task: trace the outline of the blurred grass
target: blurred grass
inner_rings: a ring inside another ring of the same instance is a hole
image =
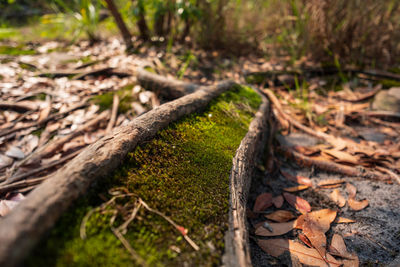
[[[144,1],[145,18],[152,36],[152,40],[161,40],[169,49],[174,42],[186,42],[188,37],[189,45],[214,50],[222,50],[233,55],[245,55],[252,53],[267,58],[274,56],[288,56],[290,64],[306,57],[324,65],[338,66],[353,65],[365,67],[398,67],[400,52],[400,1],[396,0],[307,0],[214,0],[210,1],[200,0],[184,0],[180,1],[166,0]],[[0,40],[9,39],[22,41],[42,39],[64,39],[74,41],[84,38],[95,39],[118,34],[118,31],[111,17],[100,19],[100,11],[106,11],[103,1],[76,0],[72,1],[48,0],[55,11],[40,17],[33,17],[28,27],[12,28],[7,21],[0,22]],[[114,0],[134,37],[139,35],[136,27],[138,8],[137,3],[129,0]]]

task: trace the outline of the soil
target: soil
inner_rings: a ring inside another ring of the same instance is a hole
[[[387,183],[333,174],[305,168],[298,166],[278,155],[277,160],[281,170],[297,175],[308,177],[312,180],[314,185],[323,179],[343,179],[357,187],[357,200],[367,199],[369,203],[368,207],[360,211],[351,211],[347,205],[340,209],[327,197],[333,189],[309,189],[295,194],[307,200],[311,205],[313,211],[325,208],[338,209],[338,216],[355,220],[355,223],[347,224],[332,224],[330,230],[326,233],[328,245],[333,234],[337,233],[343,236],[348,250],[357,253],[360,261],[360,266],[399,266],[400,238],[400,204],[399,185],[395,183],[391,184]],[[248,208],[252,209],[256,197],[261,193],[270,192],[274,195],[282,194],[282,188],[297,185],[282,176],[278,170],[269,173],[258,170],[253,178]],[[289,254],[283,254],[277,259],[266,254],[251,238],[250,242],[251,248],[251,254],[253,266],[292,266]],[[294,133],[287,136],[278,136],[279,143],[291,146],[298,144],[312,146],[319,141],[304,134]],[[282,237],[291,239],[296,238],[298,230],[294,230]],[[296,211],[286,203],[285,203],[282,209]],[[338,188],[345,197],[345,185]],[[249,226],[263,219],[253,220],[249,219]],[[266,211],[272,211],[276,208],[271,207]]]

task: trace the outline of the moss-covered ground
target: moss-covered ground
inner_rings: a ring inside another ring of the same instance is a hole
[[[31,266],[134,266],[138,265],[111,231],[109,222],[112,215],[112,210],[95,211],[89,218],[86,226],[87,238],[83,241],[80,236],[80,225],[86,213],[111,198],[108,193],[110,189],[119,187],[142,198],[150,207],[163,213],[188,230],[188,235],[201,249],[196,252],[175,228],[161,217],[142,208],[128,228],[125,237],[136,252],[151,266],[219,266],[224,248],[224,234],[227,229],[229,184],[229,174],[235,152],[246,133],[250,122],[261,101],[260,97],[249,88],[237,87],[214,100],[203,112],[190,115],[164,129],[152,140],[140,146],[130,154],[123,166],[106,180],[97,183],[66,212],[46,238],[38,245],[24,265]],[[136,197],[119,199],[115,207],[119,214],[113,224],[115,227],[123,223],[124,209],[135,202]]]

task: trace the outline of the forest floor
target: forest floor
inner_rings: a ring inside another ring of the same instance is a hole
[[[285,249],[297,257],[280,256],[279,249],[271,250],[258,241],[266,236],[283,240],[293,239],[320,251],[324,249],[355,266],[356,262],[366,266],[379,266],[389,264],[399,254],[400,236],[400,198],[399,193],[400,137],[399,91],[392,88],[400,84],[396,75],[383,78],[354,72],[348,75],[339,71],[314,75],[296,70],[321,67],[304,59],[289,67],[288,58],[260,58],[255,55],[231,59],[216,51],[191,50],[181,46],[173,46],[168,54],[163,47],[139,47],[138,53],[127,56],[123,45],[115,37],[91,46],[86,42],[70,45],[56,41],[20,46],[10,43],[0,44],[0,192],[0,216],[5,216],[28,193],[87,146],[100,138],[115,127],[125,124],[136,117],[166,101],[140,85],[135,77],[136,69],[146,67],[166,77],[204,84],[213,84],[222,80],[231,79],[241,84],[252,83],[263,90],[272,101],[277,133],[267,152],[267,161],[259,167],[253,182],[249,204],[249,218],[252,253],[254,266],[283,265],[289,261],[304,263],[307,259],[289,248]],[[294,224],[288,227],[287,220],[301,217],[305,213],[321,209],[336,211],[335,216],[354,220],[345,224],[329,221],[328,228],[318,232],[319,222],[311,229],[317,236],[302,228],[304,235]],[[350,252],[346,254],[331,242],[335,233],[341,235]],[[278,210],[285,210],[278,219],[267,216]],[[272,199],[285,202],[279,206]],[[269,218],[265,226],[263,215]],[[275,233],[276,229],[282,229],[283,233]]]

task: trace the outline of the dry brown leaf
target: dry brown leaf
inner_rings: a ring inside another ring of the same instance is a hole
[[[326,179],[324,180],[323,180],[318,183],[318,187],[323,187],[333,185],[339,185],[339,186],[346,181],[339,179]]]
[[[268,240],[257,240],[258,245],[267,253],[272,256],[277,257],[287,251],[291,254],[294,254],[299,260],[303,264],[313,266],[320,266],[322,267],[329,266],[325,261],[314,248],[308,248],[298,242],[292,240],[278,239],[270,239]],[[331,255],[327,254],[327,260],[330,266],[340,266],[341,263],[334,259]]]
[[[324,151],[322,152],[334,157],[335,157],[337,162],[346,163],[357,165],[359,161],[359,158],[350,154],[346,152],[332,149],[328,149],[326,150],[321,150]]]
[[[308,238],[302,233],[301,232],[298,236],[301,241],[309,247],[312,247],[312,245]]]
[[[349,183],[346,183],[346,189],[348,193],[349,198],[355,198],[357,190],[355,186]]]
[[[356,221],[354,220],[342,217],[338,217],[336,221],[334,222],[337,223],[355,223]]]
[[[349,207],[353,210],[358,211],[363,209],[367,207],[369,204],[368,200],[366,200],[358,201],[353,198],[349,198],[347,202],[348,202]]]
[[[272,206],[272,194],[270,193],[261,193],[256,199],[253,209],[254,212],[258,212],[263,211],[269,207]]]
[[[295,182],[299,184],[307,185],[311,187],[312,187],[312,182],[309,178],[302,176],[298,175],[296,176],[281,170],[282,175],[287,179],[291,181]]]
[[[297,186],[285,188],[283,190],[287,192],[296,192],[304,190],[309,188],[309,186],[307,185],[301,185]]]
[[[290,205],[294,207],[303,214],[311,211],[311,207],[309,203],[304,199],[300,197],[294,195],[290,193],[286,193],[286,192],[282,194],[286,200]]]
[[[339,207],[343,207],[346,203],[346,199],[344,197],[340,192],[338,189],[334,189],[330,195],[329,196],[332,201],[336,203]]]
[[[331,254],[337,256],[344,258],[343,263],[343,267],[358,267],[359,265],[359,261],[358,257],[355,253],[353,254],[348,252],[343,237],[337,234],[334,234],[332,238],[331,244],[329,248]]]
[[[280,222],[286,222],[292,219],[296,218],[294,214],[290,211],[284,210],[278,210],[270,214],[265,215],[266,218],[273,221]]]
[[[285,234],[293,229],[295,224],[296,220],[293,220],[293,221],[281,223],[271,223],[267,222],[270,227],[272,228],[272,232],[261,224],[256,228],[255,233],[256,235],[263,236],[277,236]]]
[[[336,219],[337,212],[329,209],[320,210],[305,214],[300,216],[296,221],[295,227],[303,230],[303,232],[323,258],[326,254],[326,238],[325,234],[329,229],[331,223]]]
[[[274,197],[272,200],[273,205],[277,208],[281,208],[283,204],[284,200],[283,196],[281,195]]]

